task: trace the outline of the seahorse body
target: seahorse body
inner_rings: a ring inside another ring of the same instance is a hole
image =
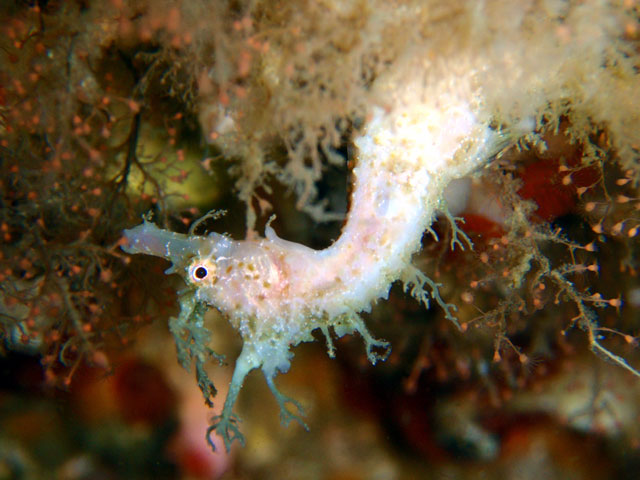
[[[227,316],[242,337],[245,346],[237,362],[232,383],[221,418],[212,428],[222,435],[228,448],[232,439],[240,437],[232,412],[232,406],[245,376],[250,370],[260,367],[280,404],[285,420],[298,417],[286,409],[285,402],[296,403],[280,394],[274,387],[273,378],[278,371],[286,373],[290,364],[290,346],[313,339],[311,332],[319,328],[327,339],[330,356],[333,352],[330,328],[338,337],[356,331],[365,339],[368,357],[373,363],[388,353],[388,344],[371,336],[357,313],[369,310],[374,301],[387,296],[391,283],[399,279],[412,286],[417,297],[425,301],[428,295],[422,290],[425,278],[410,265],[411,255],[419,249],[422,235],[441,206],[442,190],[453,179],[469,173],[484,159],[493,137],[487,120],[478,117],[477,94],[471,86],[471,79],[462,78],[454,82],[457,86],[434,84],[427,93],[422,83],[405,84],[399,89],[394,78],[386,86],[391,108],[375,107],[363,133],[355,142],[358,151],[350,210],[340,238],[330,247],[319,251],[279,238],[271,227],[267,225],[265,239],[238,241],[214,232],[206,237],[182,235],[160,229],[148,222],[125,232],[128,252],[161,256],[173,262],[173,271],[182,275],[187,283],[196,289],[196,299],[214,307]]]

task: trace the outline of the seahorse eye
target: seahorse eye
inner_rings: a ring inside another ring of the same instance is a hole
[[[202,280],[203,279],[207,276],[208,272],[206,268],[202,266],[200,266],[196,268],[194,272],[194,276],[198,279]]]
[[[215,263],[210,259],[198,259],[190,266],[188,271],[189,275],[191,281],[195,283],[199,283],[205,280],[208,282],[215,281],[216,267]]]

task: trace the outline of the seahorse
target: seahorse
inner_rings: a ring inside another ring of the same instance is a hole
[[[233,439],[243,441],[233,407],[246,375],[259,367],[279,403],[284,423],[294,419],[306,427],[300,416],[285,406],[289,402],[302,414],[300,404],[277,391],[274,381],[277,372],[287,372],[292,357],[291,348],[300,343],[314,340],[312,332],[317,329],[325,335],[330,357],[335,353],[332,337],[357,332],[364,339],[368,359],[374,364],[388,355],[391,346],[385,341],[374,338],[358,314],[369,311],[375,300],[386,298],[392,283],[400,279],[414,296],[427,304],[430,298],[437,301],[452,320],[454,307],[441,300],[437,285],[411,264],[411,256],[420,248],[422,236],[438,211],[447,212],[442,193],[449,182],[478,168],[495,149],[499,135],[490,128],[490,116],[483,116],[480,91],[472,76],[446,76],[439,81],[425,82],[423,76],[414,76],[411,82],[397,75],[377,84],[386,99],[385,105],[373,107],[365,126],[354,142],[357,152],[353,174],[353,187],[349,211],[340,237],[325,250],[317,250],[280,238],[268,223],[264,238],[237,240],[215,232],[205,236],[179,234],[161,229],[146,220],[139,226],[125,231],[126,251],[163,257],[174,263],[170,272],[180,274],[194,293],[194,300],[217,309],[226,316],[242,338],[243,348],[237,360],[223,411],[209,430],[221,435],[228,450]]]

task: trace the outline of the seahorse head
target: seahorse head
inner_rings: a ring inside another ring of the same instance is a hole
[[[196,299],[216,308],[231,319],[241,322],[250,318],[252,325],[257,323],[265,324],[283,316],[282,294],[287,290],[288,286],[285,263],[282,259],[282,252],[271,242],[265,239],[258,241],[236,241],[226,236],[214,232],[207,236],[185,235],[161,229],[152,223],[146,221],[140,225],[124,232],[127,243],[123,248],[127,253],[142,253],[162,257],[172,262],[172,266],[165,273],[176,273],[182,276],[186,283],[195,289]]]
[[[284,265],[279,259],[277,253],[271,249],[267,241],[234,241],[227,238],[222,239],[210,236],[206,239],[212,242],[210,253],[193,257],[185,269],[186,281],[197,288],[197,298],[215,307],[232,319],[244,320],[250,319],[264,323],[281,316],[283,312],[281,301],[283,292],[287,287]],[[224,241],[223,248],[220,248],[220,241]]]

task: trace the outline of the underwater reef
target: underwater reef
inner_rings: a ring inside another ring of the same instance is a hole
[[[640,392],[638,242],[640,223],[640,5],[635,1],[317,1],[14,1],[0,6],[0,420],[0,478],[127,478],[472,478],[480,472],[488,478],[630,478],[640,459],[637,396]]]

